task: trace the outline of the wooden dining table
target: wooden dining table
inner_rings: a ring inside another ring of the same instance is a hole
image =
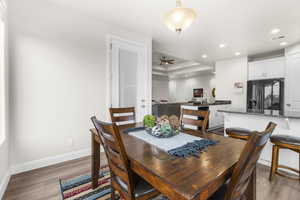
[[[241,140],[225,137],[214,134],[207,134],[202,137],[213,140],[218,141],[217,145],[208,147],[206,151],[199,153],[199,157],[192,156],[185,158],[181,158],[172,156],[155,146],[144,141],[121,131],[121,134],[127,154],[130,160],[130,165],[133,171],[147,181],[156,189],[171,200],[206,200],[224,184],[231,176],[233,168],[238,161],[246,142]],[[100,139],[96,129],[91,129],[92,147],[92,185],[95,189],[98,185],[98,180],[100,161]],[[256,170],[254,170],[251,180],[246,192],[247,200],[256,200]],[[143,124],[137,123],[131,127],[141,127]]]

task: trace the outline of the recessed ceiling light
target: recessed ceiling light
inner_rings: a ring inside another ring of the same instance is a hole
[[[207,56],[208,55],[204,54],[203,53],[202,58],[207,58]]]
[[[222,48],[226,47],[226,44],[222,44],[224,43],[220,44],[219,43],[219,48]]]
[[[276,28],[273,29],[269,32],[274,35],[279,33],[280,31],[280,29]]]
[[[236,57],[237,56],[241,55],[241,53],[239,52],[235,52]]]
[[[282,42],[281,41],[280,46],[284,46],[287,45],[287,42]]]

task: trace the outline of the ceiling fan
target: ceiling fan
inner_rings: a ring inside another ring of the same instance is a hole
[[[167,59],[167,57],[166,56],[162,56],[160,59],[160,65],[163,65],[174,64],[175,60],[173,59]]]

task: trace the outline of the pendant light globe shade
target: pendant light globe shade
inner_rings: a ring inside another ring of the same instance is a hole
[[[194,9],[189,8],[185,8],[181,7],[181,3],[179,3],[176,8],[171,9],[170,11],[165,14],[163,19],[166,26],[171,30],[179,33],[189,27],[196,19],[197,15]]]

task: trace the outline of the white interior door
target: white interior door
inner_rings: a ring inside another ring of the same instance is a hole
[[[286,85],[287,97],[285,101],[286,107],[286,111],[293,111],[300,112],[300,92],[299,85],[300,65],[300,53],[294,55],[288,56],[287,61],[287,72]]]
[[[111,41],[111,93],[111,97],[112,107],[135,107],[136,113],[136,118],[137,122],[142,121],[143,117],[149,109],[147,105],[149,105],[147,102],[150,98],[147,92],[148,76],[147,71],[146,48],[133,43],[117,39]]]

